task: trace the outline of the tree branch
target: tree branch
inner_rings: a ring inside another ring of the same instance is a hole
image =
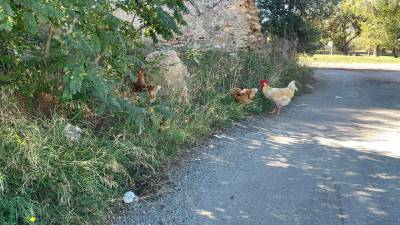
[[[103,55],[99,53],[96,57],[95,59],[95,63],[98,64],[99,64],[100,60],[102,59]]]
[[[197,11],[197,15],[200,16],[201,14],[201,12],[198,6],[194,1],[195,0],[188,0],[191,4],[196,10]]]

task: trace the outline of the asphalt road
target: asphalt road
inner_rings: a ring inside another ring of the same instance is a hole
[[[141,201],[130,206],[129,210],[122,215],[117,215],[114,223],[118,225],[149,224],[182,225],[200,224],[255,225],[283,225],[287,224],[328,225],[342,224],[357,225],[400,225],[400,72],[355,71],[333,70],[318,70],[314,73],[320,84],[314,93],[305,95],[295,100],[280,117],[262,116],[245,121],[211,139],[206,145],[195,150],[194,156],[181,167],[170,172],[172,183],[166,188],[167,192],[153,201]]]
[[[325,68],[346,69],[355,69],[372,70],[376,70],[395,71],[400,71],[400,64],[393,64],[383,63],[379,64],[373,63],[342,63],[312,62],[308,62],[304,64],[309,67],[316,68]]]

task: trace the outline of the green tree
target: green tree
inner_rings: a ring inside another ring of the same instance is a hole
[[[258,0],[257,2],[260,9],[263,28],[266,34],[272,38],[279,38],[288,41],[295,50],[303,52],[311,52],[319,48],[321,44],[320,41],[320,31],[318,26],[325,18],[329,17],[338,1],[336,0],[312,0],[308,1],[288,0]]]
[[[323,37],[324,39],[333,41],[334,46],[346,55],[348,54],[349,50],[350,43],[355,39],[360,36],[361,32],[361,26],[362,18],[355,13],[351,10],[350,10],[348,6],[348,2],[344,1],[344,2],[340,3],[336,9],[332,17],[323,24]]]
[[[359,16],[363,18],[361,25],[362,32],[360,38],[360,42],[364,44],[364,47],[374,49],[374,55],[378,56],[379,48],[386,48],[391,49],[395,52],[399,46],[400,30],[400,2],[397,0],[377,0],[373,1],[369,0],[356,0],[352,1],[348,1],[347,5],[350,10]]]

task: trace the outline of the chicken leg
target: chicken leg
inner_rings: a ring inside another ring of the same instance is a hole
[[[280,116],[281,107],[278,107],[277,117],[278,116]]]
[[[276,114],[278,109],[278,107],[274,101],[273,104],[273,110],[270,112],[268,113],[272,114]]]

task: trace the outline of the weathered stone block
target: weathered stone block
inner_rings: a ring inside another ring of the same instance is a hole
[[[149,62],[157,62],[161,73],[163,77],[164,83],[160,84],[162,87],[163,92],[170,92],[167,94],[171,94],[175,92],[181,92],[185,88],[189,74],[188,69],[184,63],[180,59],[179,53],[173,50],[161,50],[163,51],[158,51],[150,53],[146,58]]]
[[[258,8],[253,0],[194,0],[200,13],[200,15],[195,7],[189,4],[188,7],[191,13],[185,16],[188,25],[181,28],[183,34],[185,35],[174,38],[180,41],[165,41],[161,43],[164,45],[166,44],[174,46],[184,46],[194,48],[223,48],[228,51],[236,51],[242,49],[261,49],[266,48],[266,41],[261,31],[261,27]]]

